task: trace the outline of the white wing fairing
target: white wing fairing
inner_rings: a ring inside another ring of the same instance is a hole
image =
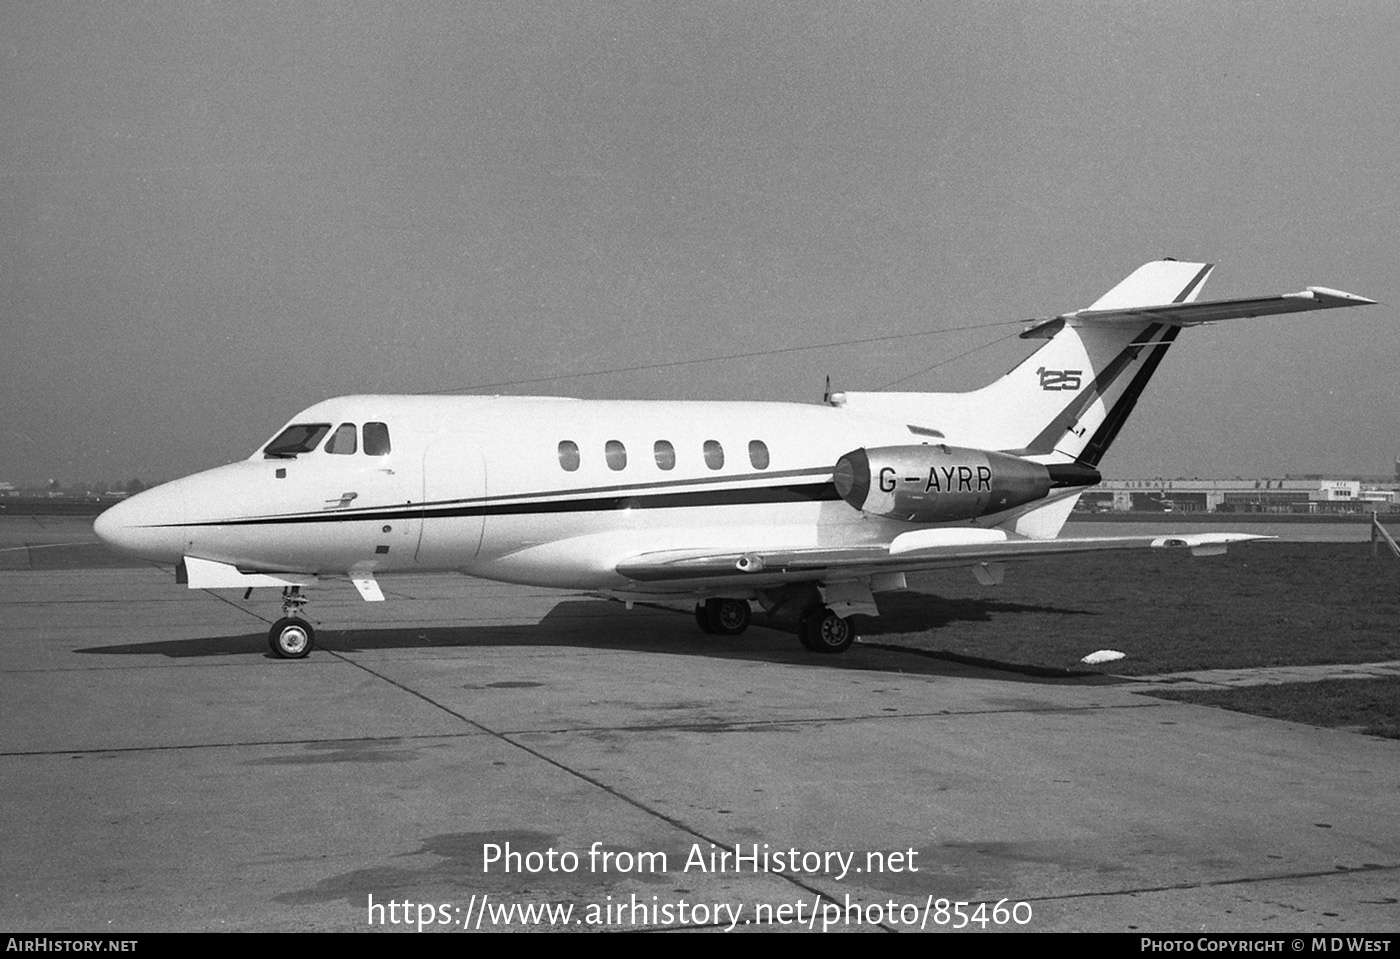
[[[181,559],[176,570],[177,582],[186,584],[193,589],[243,589],[261,587],[311,586],[319,579],[314,575],[291,573],[273,573],[244,571],[232,565],[190,556]]]
[[[251,458],[143,492],[99,516],[94,529],[109,545],[152,561],[176,565],[189,588],[283,587],[283,614],[268,639],[279,656],[305,656],[314,643],[301,589],[325,577],[348,578],[367,601],[384,599],[375,576],[410,570],[450,570],[497,580],[600,591],[627,598],[669,596],[697,600],[696,620],[704,631],[732,635],[746,628],[753,599],[776,620],[794,624],[805,647],[839,653],[855,638],[848,614],[876,612],[871,590],[904,587],[904,572],[967,566],[985,583],[999,583],[1008,561],[1112,549],[1181,548],[1205,555],[1256,536],[1230,533],[1166,537],[1056,538],[1081,490],[1100,481],[1098,467],[1181,328],[1228,319],[1362,305],[1371,300],[1320,287],[1282,296],[1196,302],[1211,265],[1160,260],[1143,266],[1087,309],[1033,322],[1022,336],[1045,343],[1009,374],[970,393],[837,393],[822,407],[780,403],[606,402],[539,397],[355,396],[325,401],[302,412]]]

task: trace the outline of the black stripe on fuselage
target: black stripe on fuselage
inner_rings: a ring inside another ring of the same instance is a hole
[[[458,499],[427,502],[423,505],[429,508],[440,505],[468,502],[479,503],[496,503],[504,501],[535,501],[542,497],[563,496],[584,496],[605,493],[624,493],[639,495],[663,491],[667,492],[694,487],[758,480],[788,479],[802,477],[830,477],[832,467],[813,467],[813,468],[726,475],[626,484],[535,491],[528,493],[507,493],[474,498],[470,500]]]
[[[399,506],[378,511],[338,512],[206,521],[165,525],[173,527],[194,527],[270,526],[316,523],[481,517],[490,516],[602,512],[632,509],[664,509],[831,501],[841,499],[833,484],[826,482],[713,490],[670,491],[602,497],[578,497],[551,501],[494,502],[484,499],[437,504]]]

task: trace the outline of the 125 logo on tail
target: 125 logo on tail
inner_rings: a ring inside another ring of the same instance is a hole
[[[1041,367],[1036,371],[1039,376],[1041,390],[1051,391],[1078,390],[1081,385],[1082,370],[1051,370]]]

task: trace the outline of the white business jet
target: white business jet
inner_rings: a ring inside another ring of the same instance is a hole
[[[833,393],[820,405],[748,402],[590,401],[554,397],[358,395],[326,400],[303,411],[250,458],[155,487],[112,507],[95,521],[96,535],[117,550],[176,568],[177,581],[196,589],[282,588],[284,616],[271,627],[269,645],[280,657],[304,657],[315,644],[302,590],[326,578],[350,578],[365,600],[383,600],[376,577],[400,572],[451,571],[493,580],[593,591],[626,601],[693,601],[700,629],[733,636],[748,627],[753,601],[815,652],[844,652],[855,638],[851,615],[877,613],[873,593],[904,588],[909,571],[969,566],[983,584],[1001,582],[1006,561],[1109,549],[1181,547],[1200,555],[1255,536],[1223,533],[1146,537],[1056,538],[1080,493],[1100,481],[1098,466],[1181,328],[1234,318],[1364,305],[1375,301],[1318,286],[1280,296],[1195,302],[1212,265],[1165,260],[1145,264],[1087,309],[1031,323],[1020,336],[1045,343],[1007,375],[980,390],[962,393]]]

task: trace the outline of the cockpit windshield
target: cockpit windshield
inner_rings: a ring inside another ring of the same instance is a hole
[[[264,458],[295,458],[298,454],[313,451],[329,431],[331,424],[300,424],[289,426],[263,449]]]

